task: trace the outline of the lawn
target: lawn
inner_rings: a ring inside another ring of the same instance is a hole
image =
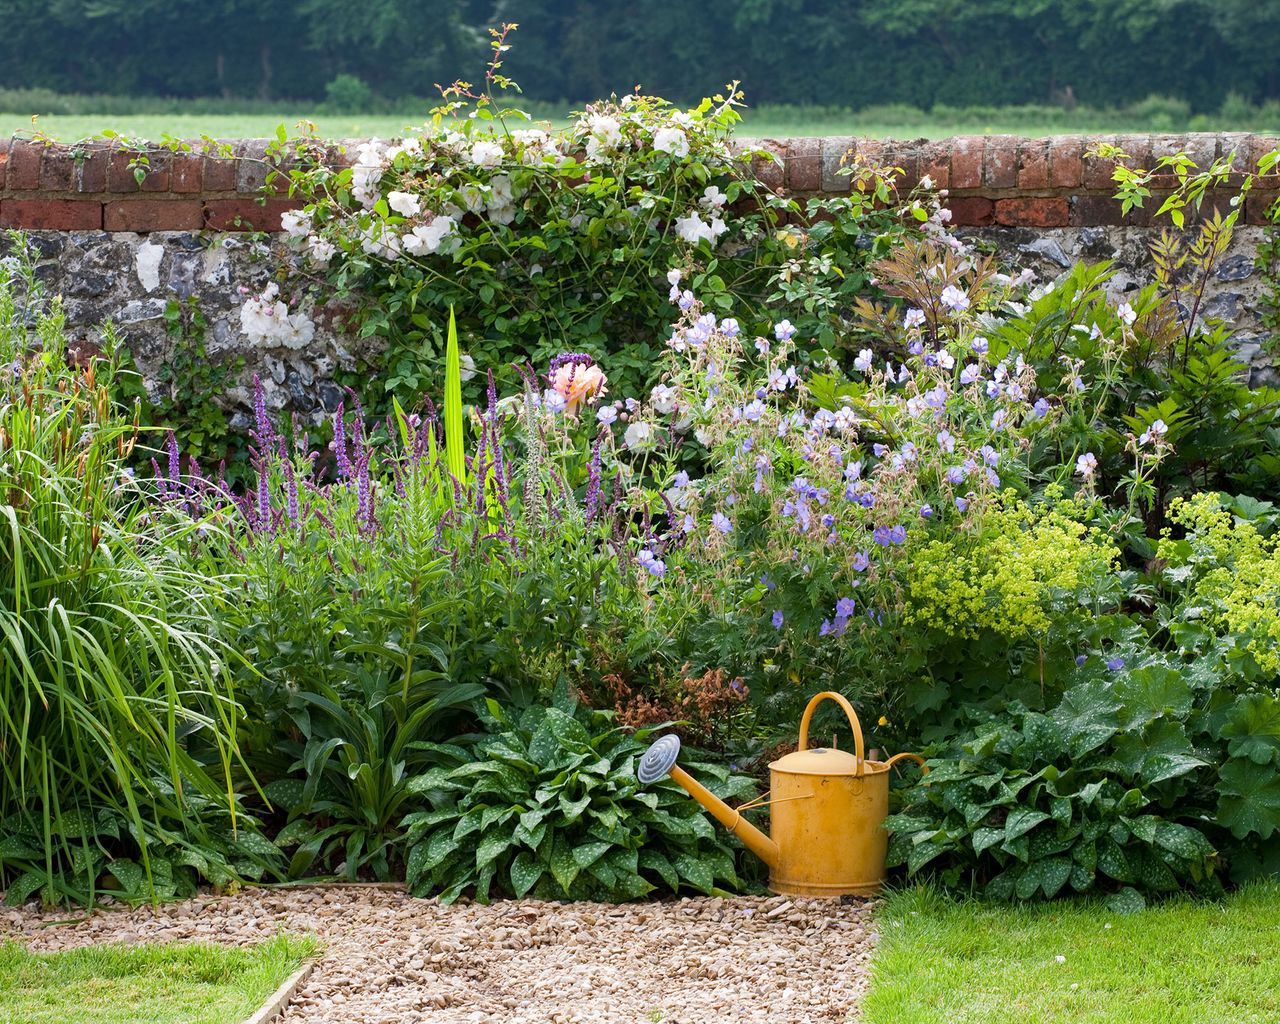
[[[249,950],[201,944],[163,945],[106,945],[53,954],[34,954],[14,943],[0,944],[0,1024],[235,1024],[251,1015],[282,982],[319,948],[314,939],[280,936]]]
[[[872,990],[864,1005],[865,1024],[1034,1024],[1069,1021],[1075,1024],[1273,1024],[1280,1019],[1280,883],[1249,887],[1218,903],[1180,899],[1130,915],[1117,915],[1094,903],[1007,906],[949,900],[928,889],[911,890],[890,899],[880,919],[881,943],[876,954]]]
[[[747,110],[737,133],[740,137],[849,136],[912,138],[941,138],[965,134],[1012,134],[1032,136],[1059,134],[1092,134],[1125,131],[1150,131],[1150,126],[1136,120],[1128,126],[1101,117],[1093,124],[1074,118],[1031,120],[1011,117],[1007,122],[996,119],[929,119],[896,121],[849,112],[828,111],[808,112],[803,108],[777,108],[760,112]],[[71,142],[90,137],[108,128],[128,136],[157,140],[166,134],[181,138],[198,138],[204,135],[225,139],[274,137],[279,123],[292,130],[303,114],[283,112],[276,114],[222,114],[50,115],[39,118],[39,129],[60,141]],[[402,135],[406,127],[427,118],[427,107],[419,114],[409,111],[392,116],[330,115],[315,112],[308,115],[324,138],[388,138]],[[30,112],[0,112],[0,137],[31,130]]]

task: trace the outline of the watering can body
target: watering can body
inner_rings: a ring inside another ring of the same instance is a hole
[[[771,786],[767,802],[771,812],[770,836],[766,836],[740,815],[751,804],[735,810],[718,799],[673,763],[679,745],[675,737],[663,737],[647,752],[637,772],[644,783],[668,774],[770,866],[770,889],[780,894],[817,896],[874,895],[884,883],[888,835],[882,825],[888,814],[889,770],[901,758],[911,758],[924,765],[918,755],[902,753],[883,762],[866,759],[860,725],[851,704],[841,695],[825,691],[811,699],[802,719],[797,750],[770,764]],[[842,706],[854,730],[855,752],[808,747],[808,727],[817,704],[829,698]]]

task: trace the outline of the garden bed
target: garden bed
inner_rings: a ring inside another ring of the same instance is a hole
[[[875,935],[871,915],[875,901],[828,901],[785,898],[685,899],[627,905],[514,901],[446,906],[392,889],[364,887],[309,887],[286,890],[251,889],[232,897],[204,896],[151,909],[101,910],[77,921],[33,908],[0,910],[0,940],[15,939],[39,953],[111,942],[202,940],[248,946],[283,931],[315,934],[325,946],[324,955],[281,1019],[282,1024],[399,1024],[485,1021],[568,1022],[846,1021],[855,1013],[866,982]]]

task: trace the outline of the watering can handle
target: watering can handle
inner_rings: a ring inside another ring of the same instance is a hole
[[[890,767],[900,760],[906,758],[913,760],[920,766],[923,774],[928,774],[930,770],[924,759],[920,755],[910,752],[901,752],[892,756],[885,762],[886,767]]]
[[[808,749],[808,730],[816,706],[825,699],[835,700],[844,710],[851,726],[855,740],[856,774],[861,776],[864,772],[865,756],[863,735],[857,715],[849,701],[841,694],[829,690],[817,694],[808,703],[801,719],[798,742],[798,749],[802,751]]]

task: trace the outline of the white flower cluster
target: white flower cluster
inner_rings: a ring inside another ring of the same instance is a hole
[[[357,146],[350,169],[350,191],[360,208],[345,213],[324,202],[282,215],[282,230],[314,267],[325,267],[342,252],[364,253],[385,261],[453,252],[459,248],[464,224],[478,217],[498,226],[514,224],[530,189],[528,168],[586,165],[588,177],[594,177],[593,165],[604,165],[604,173],[617,173],[611,166],[636,150],[669,155],[673,160],[687,159],[693,149],[730,160],[728,144],[697,113],[673,111],[629,95],[617,103],[591,108],[566,132],[556,134],[537,126],[489,136],[428,127],[419,135],[393,145],[373,140]],[[672,219],[676,235],[687,243],[716,245],[728,229],[723,217],[728,197],[712,184],[694,205]],[[581,210],[564,209],[564,222],[574,230],[586,219]],[[654,207],[651,198],[628,208],[637,217]]]
[[[241,330],[251,341],[271,347],[300,348],[308,344],[314,337],[314,324],[303,311],[290,314],[287,304],[279,298],[279,286],[273,281],[258,295],[249,297],[241,308],[240,315]]]

